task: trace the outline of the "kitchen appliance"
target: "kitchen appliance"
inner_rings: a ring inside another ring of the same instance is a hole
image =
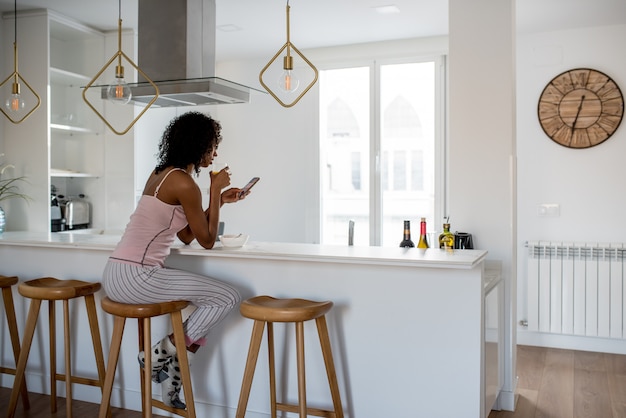
[[[50,209],[51,227],[51,232],[57,232],[65,230],[65,220],[62,215],[61,208],[58,204],[51,203]]]
[[[82,229],[89,228],[90,224],[90,218],[91,208],[89,202],[84,199],[84,195],[80,194],[77,198],[70,198],[62,205],[65,222],[65,226],[67,230]]]
[[[51,223],[50,232],[57,232],[65,230],[65,220],[63,216],[60,204],[56,194],[57,190],[55,186],[51,185],[50,215]]]
[[[454,237],[454,242],[455,240],[454,247],[456,249],[473,249],[473,241],[472,234],[463,232],[455,232]]]

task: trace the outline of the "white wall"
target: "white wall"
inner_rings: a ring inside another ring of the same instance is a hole
[[[603,143],[588,149],[569,149],[554,142],[542,131],[537,118],[538,98],[546,84],[554,77],[564,71],[580,67],[597,69],[612,77],[626,95],[626,51],[621,43],[626,37],[626,25],[619,25],[519,35],[517,45],[517,115],[518,137],[517,144],[518,166],[518,253],[520,261],[518,269],[519,319],[526,319],[526,257],[524,243],[530,240],[548,240],[586,242],[626,242],[626,222],[623,209],[626,205],[626,196],[622,182],[626,175],[624,160],[626,153],[626,122],[623,121],[613,136]],[[560,205],[560,215],[556,217],[538,217],[538,204],[553,203]]]
[[[41,68],[47,68],[49,64],[49,55],[47,43],[42,45],[42,40],[48,39],[48,18],[43,14],[35,12],[18,18],[19,62],[19,73],[40,96],[42,105],[25,120],[17,125],[4,120],[4,147],[0,152],[7,154],[1,162],[17,164],[13,174],[17,176],[26,176],[28,181],[19,185],[20,191],[33,199],[27,202],[22,199],[11,199],[1,203],[7,214],[7,230],[20,230],[43,231],[49,229],[49,210],[50,183],[48,177],[49,166],[47,145],[50,140],[46,126],[50,119],[49,111],[47,107],[49,77],[46,71],[40,71]],[[13,71],[13,58],[9,53],[12,49],[12,42],[5,42],[9,39],[13,39],[13,21],[1,20],[3,27],[4,56],[10,56],[11,60],[5,60],[0,66],[2,72],[0,79],[8,77]],[[27,89],[23,84],[21,89]],[[20,165],[21,161],[28,162]],[[5,115],[0,115],[4,119]]]
[[[620,180],[626,177],[624,158],[626,154],[626,121],[622,123],[614,135],[603,143],[588,149],[569,149],[554,142],[541,130],[537,115],[537,103],[542,90],[551,79],[563,71],[581,67],[597,69],[612,77],[626,95],[626,51],[621,45],[626,36],[626,25],[551,32],[518,36],[518,69],[517,73],[518,131],[519,209],[520,243],[530,240],[601,241],[624,242],[626,226],[623,215],[626,199]],[[543,203],[555,203],[560,205],[560,217],[538,217],[538,205]]]
[[[252,239],[260,241],[315,242],[306,231],[316,215],[317,165],[317,85],[294,108],[284,109],[268,94],[253,94],[250,104],[224,105],[210,108],[211,113],[222,123],[223,140],[218,151],[221,159],[229,163],[232,173],[231,186],[243,187],[251,177],[258,175],[261,179],[246,200],[223,208],[222,219],[226,224],[225,232],[230,233],[245,232],[251,234]],[[252,86],[258,86],[258,73],[265,63],[264,61],[253,61],[247,63],[218,65],[217,74],[231,80]]]
[[[248,232],[253,240],[319,243],[319,177],[318,160],[319,146],[317,116],[318,112],[318,85],[315,85],[293,108],[283,108],[268,94],[254,93],[250,104],[205,107],[222,123],[224,140],[219,149],[220,156],[227,160],[231,167],[233,185],[241,187],[253,176],[260,176],[261,180],[246,200],[222,210],[222,220],[226,222],[226,232]],[[444,54],[447,50],[447,37],[437,37],[396,42],[384,42],[372,44],[301,51],[321,70],[331,64],[335,65],[339,61],[362,62],[366,59]],[[217,68],[217,75],[249,86],[261,88],[258,79],[259,72],[271,57],[265,57],[254,61],[238,62],[219,62]]]
[[[503,409],[513,409],[516,380],[516,336],[515,332],[516,274],[515,241],[516,237],[515,206],[515,31],[514,0],[449,0],[450,31],[449,86],[449,205],[448,212],[457,222],[457,228],[473,233],[476,247],[489,251],[488,258],[501,261],[504,290],[504,311],[503,326],[505,337],[502,376],[503,388],[498,401]]]

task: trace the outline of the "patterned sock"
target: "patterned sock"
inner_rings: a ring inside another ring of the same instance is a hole
[[[152,377],[152,382],[159,383],[167,378],[167,376],[163,371],[164,367],[176,353],[176,348],[171,342],[169,336],[167,336],[151,347]],[[144,367],[145,354],[143,351],[138,354],[138,360],[142,368]]]
[[[174,355],[163,369],[163,373],[168,377],[161,382],[162,398],[164,403],[169,406],[179,409],[185,409],[186,405],[180,399],[180,393],[182,386],[182,382],[179,363],[177,355]],[[188,351],[187,353],[189,365],[191,365],[193,355],[194,354]]]

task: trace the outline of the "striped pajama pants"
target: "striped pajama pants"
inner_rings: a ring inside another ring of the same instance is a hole
[[[188,347],[193,343],[204,345],[206,336],[212,327],[219,323],[240,301],[241,297],[238,291],[230,285],[215,279],[180,270],[155,266],[145,266],[123,263],[109,260],[104,269],[102,285],[108,297],[117,302],[135,304],[157,303],[175,300],[186,300],[192,303],[196,308],[186,320],[184,324],[185,333]]]

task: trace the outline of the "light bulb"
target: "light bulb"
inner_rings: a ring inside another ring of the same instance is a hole
[[[299,85],[299,80],[295,73],[291,70],[285,69],[279,79],[278,82],[279,87],[282,91],[290,93],[290,92],[294,92],[298,89]]]
[[[131,100],[132,94],[130,89],[126,83],[124,77],[116,77],[114,82],[107,88],[107,98],[115,103],[122,104],[127,104]]]
[[[9,98],[5,101],[5,106],[7,110],[13,112],[17,112],[21,110],[25,107],[25,103],[23,99],[21,98],[20,94],[11,94]]]
[[[284,71],[278,80],[278,85],[280,89],[284,92],[290,93],[294,92],[298,89],[299,83],[299,79],[293,71],[293,58],[288,51],[286,56],[284,56],[283,67]]]
[[[18,81],[17,82],[17,75],[15,80],[12,84],[12,93],[5,102],[5,107],[8,111],[13,112],[18,112],[25,107],[25,103],[20,94],[20,85]]]

